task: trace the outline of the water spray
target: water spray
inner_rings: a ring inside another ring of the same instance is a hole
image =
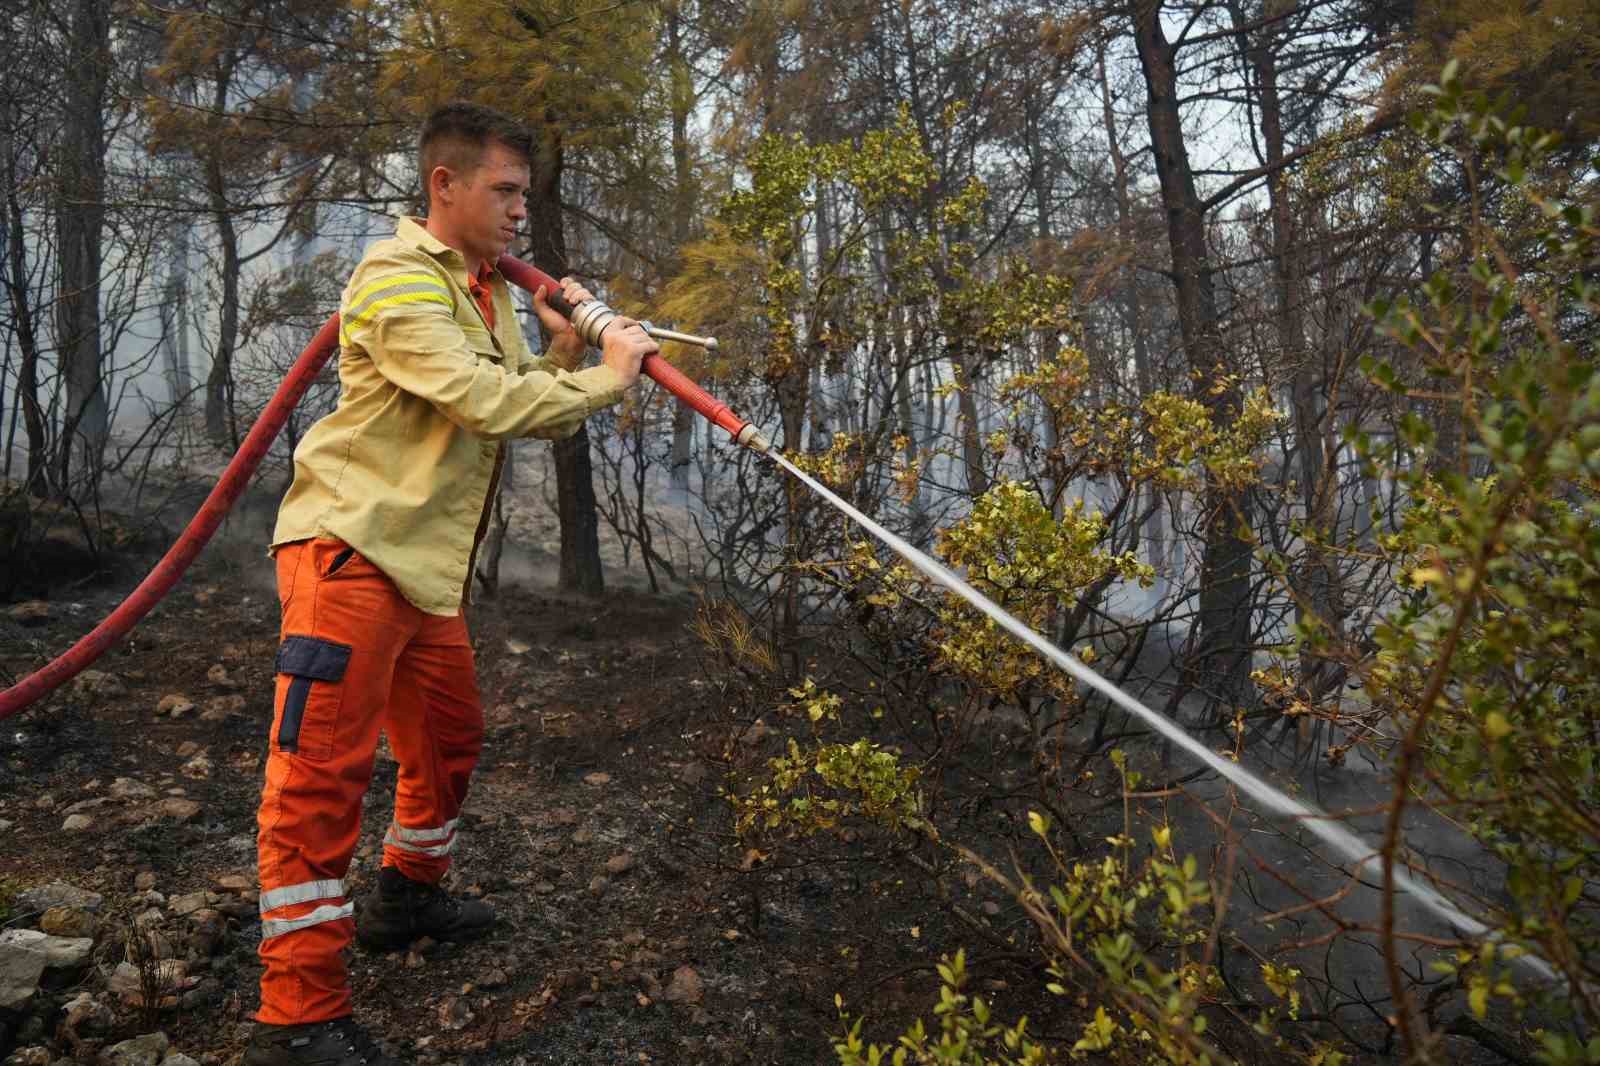
[[[1152,709],[1014,617],[952,571],[871,519],[775,451],[769,453],[774,461],[924,574],[971,604],[999,626],[1078,681],[1103,695],[1235,786],[1263,813],[1301,824],[1344,859],[1354,864],[1351,877],[1359,877],[1366,868],[1379,869],[1382,857],[1358,835],[1323,812],[1292,797],[1234,761],[1218,755],[1169,718]],[[1435,916],[1458,929],[1463,936],[1477,939],[1493,932],[1484,923],[1462,911],[1438,891],[1397,868],[1391,872],[1396,887],[1410,894]],[[1517,958],[1540,976],[1553,981],[1559,976],[1547,962],[1528,953]]]

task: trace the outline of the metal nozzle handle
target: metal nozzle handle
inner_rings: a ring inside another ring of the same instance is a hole
[[[604,331],[618,315],[613,309],[598,300],[591,299],[567,311],[561,307],[556,308],[567,314],[579,336],[588,344],[599,348]],[[646,320],[639,324],[649,336],[659,341],[666,340],[697,346],[709,351],[717,351],[718,343],[715,338],[692,335],[656,326]]]
[[[646,321],[641,323],[646,332],[653,338],[657,340],[667,340],[696,346],[708,351],[715,351],[719,348],[717,338],[692,335],[657,326],[650,322]]]

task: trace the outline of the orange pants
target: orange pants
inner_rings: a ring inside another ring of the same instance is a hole
[[[464,618],[429,615],[410,604],[380,570],[339,540],[318,539],[285,545],[275,552],[283,623],[276,667],[276,705],[258,821],[262,974],[259,1022],[283,1025],[329,1020],[352,1012],[344,952],[354,934],[353,911],[343,883],[359,836],[361,805],[369,784],[381,727],[399,764],[393,819],[384,842],[383,866],[396,866],[409,879],[437,883],[448,867],[459,813],[481,748],[482,718],[473,657]]]

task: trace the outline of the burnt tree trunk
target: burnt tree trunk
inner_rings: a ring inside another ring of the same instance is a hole
[[[597,597],[604,592],[604,578],[598,543],[598,519],[587,425],[580,425],[576,434],[553,444],[560,530],[559,589]],[[531,171],[528,217],[533,261],[554,276],[561,277],[569,271],[561,205],[560,183],[564,164],[564,150],[558,125],[553,121],[540,124]]]
[[[694,201],[694,192],[689,121],[695,102],[692,73],[684,54],[682,15],[676,6],[669,6],[665,15],[671,88],[672,151],[674,184],[673,217],[671,227],[675,249],[682,249],[688,244]],[[673,413],[669,476],[673,489],[688,490],[692,460],[696,415],[687,404],[677,404]]]
[[[42,498],[49,494],[48,432],[45,414],[39,398],[39,347],[33,308],[28,285],[27,249],[24,240],[24,219],[19,192],[20,184],[15,169],[18,149],[9,131],[16,128],[16,104],[13,100],[4,138],[0,140],[0,160],[6,165],[3,180],[6,191],[6,285],[20,352],[17,385],[18,401],[21,405],[28,445],[26,485],[29,493]]]
[[[109,429],[109,409],[103,382],[100,308],[101,234],[104,215],[105,141],[104,111],[110,64],[110,10],[97,0],[76,0],[72,7],[67,56],[63,58],[67,72],[62,125],[58,143],[56,221],[58,256],[56,323],[66,403],[57,456],[56,488],[67,493],[73,453],[78,452],[91,488],[98,479],[99,464]]]
[[[1101,100],[1101,116],[1113,169],[1113,189],[1116,198],[1118,239],[1125,251],[1136,247],[1129,162],[1120,141],[1107,68],[1104,42],[1096,49],[1097,77]],[[1137,387],[1141,398],[1149,396],[1156,387],[1148,345],[1148,335],[1137,273],[1130,270],[1115,302],[1131,340]],[[1158,485],[1152,483],[1146,490],[1148,502],[1135,507],[1135,514],[1146,514],[1141,535],[1147,546],[1149,562],[1155,568],[1158,596],[1164,596],[1168,583],[1168,573],[1162,491]]]
[[[1323,411],[1326,385],[1308,350],[1304,317],[1304,291],[1294,216],[1284,178],[1285,137],[1275,49],[1276,27],[1257,30],[1249,44],[1249,60],[1256,76],[1262,140],[1269,171],[1267,178],[1270,211],[1276,328],[1283,357],[1288,360],[1298,460],[1297,471],[1305,516],[1304,559],[1293,579],[1297,619],[1305,628],[1317,628],[1337,638],[1342,632],[1342,594],[1337,566],[1327,547],[1332,535],[1336,475],[1325,443],[1327,412]],[[1326,662],[1310,644],[1301,655],[1301,685],[1311,698],[1318,698],[1326,687]],[[1245,24],[1244,14],[1236,8],[1232,11],[1236,23]]]
[[[205,419],[207,438],[218,449],[236,450],[239,442],[233,399],[232,361],[238,341],[241,261],[238,236],[227,192],[227,177],[222,151],[213,149],[206,156],[206,185],[209,207],[216,225],[223,258],[221,274],[222,289],[217,340],[205,389]],[[233,53],[225,52],[219,59],[213,107],[214,115],[226,115],[228,91],[234,69]]]
[[[1222,340],[1212,266],[1206,242],[1204,207],[1196,189],[1180,115],[1176,47],[1167,41],[1161,22],[1161,0],[1138,0],[1132,8],[1136,44],[1147,89],[1147,121],[1168,225],[1172,267],[1182,343],[1193,378],[1196,398],[1205,404],[1212,425],[1227,428],[1242,411],[1242,393],[1230,370]],[[1208,473],[1202,501],[1203,554],[1200,569],[1198,646],[1186,665],[1187,678],[1225,706],[1250,700],[1251,591],[1249,582],[1252,554],[1245,493],[1221,485]]]
[[[186,412],[190,405],[192,385],[189,352],[188,289],[189,228],[185,221],[174,225],[168,260],[167,275],[163,285],[162,304],[160,311],[162,354],[173,405]]]

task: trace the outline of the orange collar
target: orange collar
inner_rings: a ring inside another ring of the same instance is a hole
[[[476,276],[469,278],[469,291],[483,314],[484,319],[491,331],[495,329],[495,316],[491,286],[495,271],[487,261],[483,261]]]

